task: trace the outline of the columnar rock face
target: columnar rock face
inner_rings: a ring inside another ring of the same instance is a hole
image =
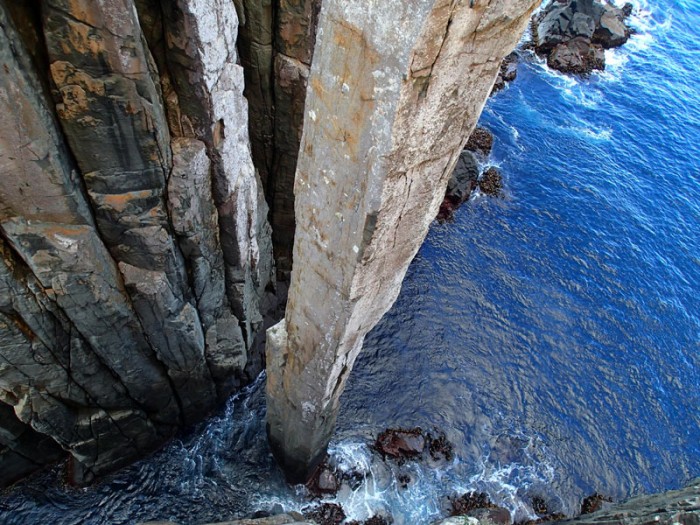
[[[144,455],[170,437],[180,426],[200,419],[256,370],[246,370],[261,323],[260,299],[272,275],[270,229],[266,219],[267,209],[250,154],[246,101],[243,97],[243,74],[235,48],[237,21],[234,6],[225,0],[140,1],[131,1],[45,0],[24,3],[0,1],[0,167],[3,176],[0,209],[0,486],[69,452],[76,481],[85,481]]]
[[[309,71],[312,59],[321,0],[235,0],[242,26],[239,42],[242,62],[246,70],[246,95],[251,104],[251,135],[254,160],[262,175],[271,209],[270,217],[278,275],[287,280],[292,266],[292,250],[295,226],[293,185],[304,119],[304,107]]]
[[[294,188],[296,228],[293,270],[285,320],[268,331],[268,431],[273,451],[291,481],[305,481],[325,451],[333,430],[340,396],[367,333],[395,301],[406,270],[422,242],[443,198],[448,178],[491,89],[503,57],[516,45],[538,0],[512,0],[497,2],[458,0],[421,0],[399,4],[385,0],[324,0],[322,7],[305,111],[304,130]]]

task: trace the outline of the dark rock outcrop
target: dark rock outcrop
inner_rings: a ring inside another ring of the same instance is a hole
[[[440,206],[437,218],[440,221],[450,220],[458,207],[467,200],[478,184],[479,170],[478,164],[476,158],[472,152],[468,151],[463,151],[460,155],[454,170],[448,182],[444,199]]]
[[[426,440],[420,427],[412,429],[389,429],[381,433],[377,438],[375,445],[375,449],[384,457],[389,457],[397,459],[404,459],[418,456],[423,453],[426,445]]]
[[[343,509],[340,505],[333,503],[324,503],[317,506],[304,508],[302,512],[305,519],[309,520],[319,525],[338,525],[344,521],[346,517],[346,515]]]
[[[465,515],[470,512],[477,509],[494,509],[499,508],[494,504],[493,504],[487,494],[483,492],[469,492],[457,497],[450,499],[451,507],[451,515],[454,516]]]
[[[501,63],[500,69],[492,90],[492,94],[505,88],[508,83],[514,81],[517,76],[517,67],[519,59],[518,53],[514,51],[505,57]]]
[[[570,73],[587,74],[596,69],[605,69],[604,50],[624,44],[632,33],[625,20],[631,12],[631,4],[619,9],[604,0],[552,0],[532,20],[533,43],[537,53],[547,56],[547,63],[551,68]]]
[[[490,153],[493,146],[493,136],[490,131],[482,127],[476,127],[471,134],[465,146],[465,149],[484,156],[488,156]]]
[[[491,196],[501,196],[503,186],[501,172],[495,167],[491,166],[483,172],[478,182],[479,189],[485,194]]]
[[[305,484],[310,493],[315,496],[320,496],[330,494],[334,494],[340,489],[340,483],[339,474],[329,463],[327,457],[317,468],[310,480]]]
[[[581,506],[580,514],[589,514],[601,510],[606,502],[608,503],[612,502],[611,498],[602,495],[598,493],[595,493],[583,499]]]
[[[390,525],[393,523],[393,519],[391,517],[387,517],[380,515],[375,515],[361,522],[359,521],[355,521],[347,522],[347,525]]]

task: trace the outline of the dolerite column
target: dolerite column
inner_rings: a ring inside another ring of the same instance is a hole
[[[204,355],[205,341],[204,329],[192,297],[182,253],[175,239],[165,199],[167,182],[172,166],[169,134],[153,61],[144,40],[132,0],[97,2],[90,0],[43,0],[44,31],[49,55],[51,75],[57,90],[57,113],[71,149],[82,172],[98,229],[119,269],[147,340],[166,369],[185,422],[197,421],[216,401],[215,387]]]
[[[76,478],[82,480],[122,465],[157,446],[176,430],[181,415],[165,371],[143,334],[141,324],[127,296],[119,270],[99,236],[77,172],[32,61],[3,4],[0,4],[0,59],[4,72],[0,77],[0,172],[4,175],[0,196],[0,345],[0,400],[13,407],[16,417],[39,432],[51,437],[76,458]],[[11,470],[0,469],[0,484],[11,480]],[[38,451],[33,459],[39,464],[43,461]]]
[[[267,362],[268,432],[272,449],[290,481],[305,481],[322,457],[333,432],[341,394],[365,336],[395,301],[407,268],[421,244],[443,198],[448,178],[493,85],[501,60],[517,43],[538,0],[461,0],[419,0],[396,2],[389,0],[324,0],[309,83],[302,141],[294,188],[296,228],[293,270],[285,320],[268,331]]]
[[[248,104],[243,96],[244,80],[243,68],[238,63],[236,44],[238,18],[232,0],[161,0],[167,63],[178,100],[181,127],[185,136],[197,139],[205,150],[210,163],[211,175],[211,194],[217,210],[221,246],[224,261],[226,294],[232,310],[242,327],[246,344],[249,350],[262,324],[260,300],[272,274],[272,249],[264,195],[252,160],[248,127]]]

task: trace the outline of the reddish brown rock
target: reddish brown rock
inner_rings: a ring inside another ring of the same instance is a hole
[[[489,155],[493,146],[493,134],[485,128],[481,127],[476,127],[470,136],[465,146],[465,149],[485,156]]]
[[[415,428],[410,430],[398,429],[388,429],[380,434],[377,438],[375,445],[376,450],[380,452],[383,456],[387,456],[395,459],[414,457],[422,454],[425,448],[426,442],[425,436],[420,428]]]
[[[598,511],[602,509],[605,502],[612,502],[611,498],[604,496],[598,493],[595,493],[583,499],[581,506],[581,514],[589,514]]]
[[[503,186],[501,173],[498,169],[492,166],[485,170],[481,176],[478,184],[480,189],[484,194],[497,197],[502,195],[502,190]]]

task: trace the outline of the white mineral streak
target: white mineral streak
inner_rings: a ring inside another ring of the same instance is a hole
[[[234,5],[230,0],[186,0],[187,8],[191,15],[187,20],[197,25],[196,32],[199,38],[190,41],[191,45],[196,45],[203,68],[204,80],[210,94],[215,126],[223,123],[223,128],[217,148],[221,156],[226,176],[225,193],[237,201],[236,234],[240,251],[240,267],[245,268],[251,261],[256,268],[259,255],[256,237],[258,184],[251,156],[248,129],[248,109],[246,100],[243,96],[244,80],[242,67],[238,65],[236,46],[238,20]]]
[[[458,155],[477,120],[497,74],[501,59],[515,47],[538,0],[477,1],[472,9],[465,0],[420,0],[399,3],[388,0],[325,0],[323,5],[307,97],[307,109],[296,179],[294,266],[285,320],[272,330],[268,345],[268,424],[272,447],[291,481],[303,480],[324,451],[334,427],[339,397],[366,335],[395,301],[406,271],[434,219]],[[322,174],[337,173],[326,183]],[[310,419],[309,406],[316,407]],[[345,221],[335,220],[339,212]]]

